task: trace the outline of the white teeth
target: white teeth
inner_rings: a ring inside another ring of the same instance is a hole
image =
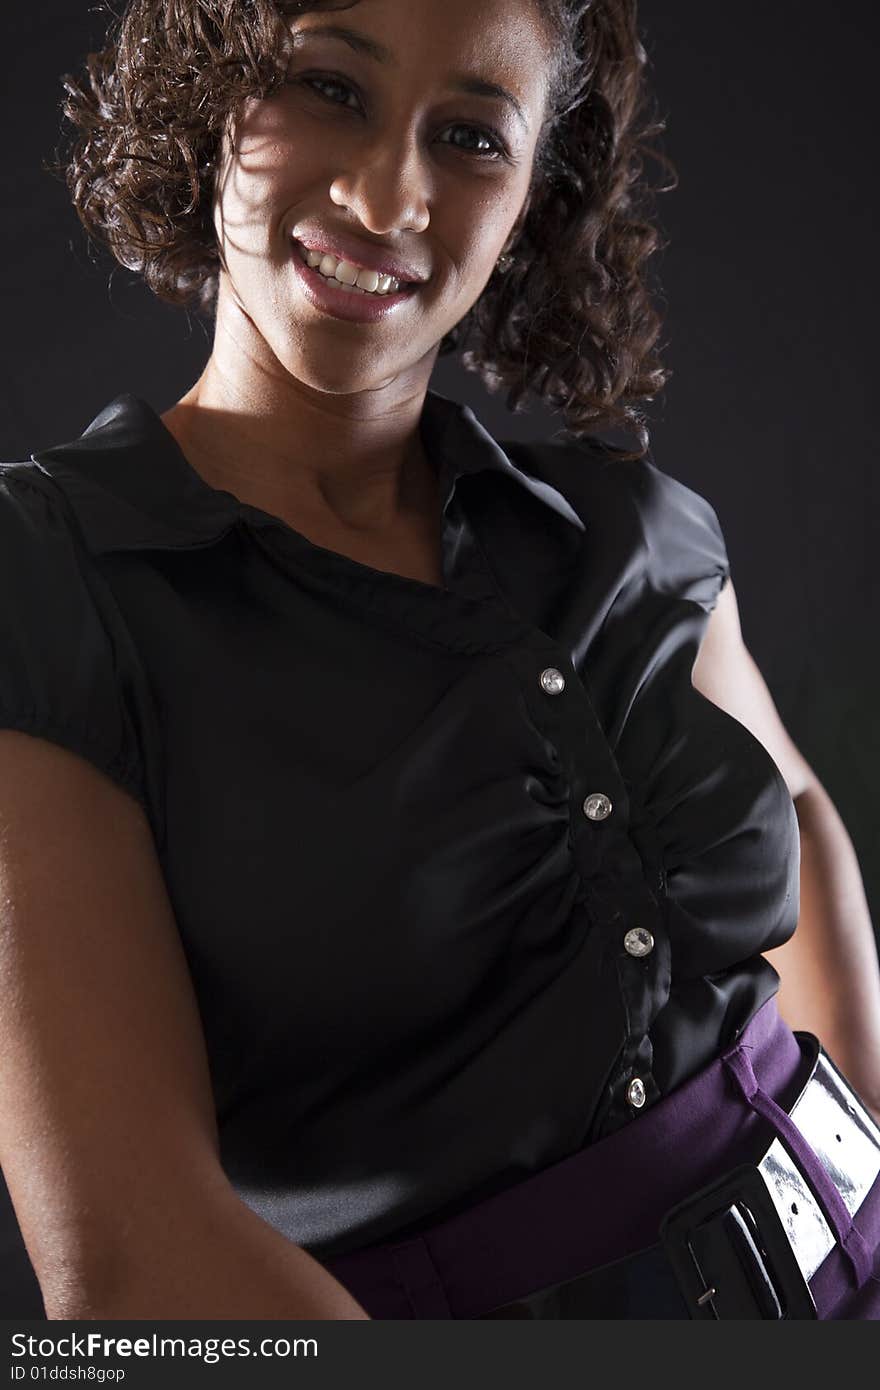
[[[358,267],[344,260],[342,260],[337,263],[334,273],[336,279],[347,285],[354,285],[358,277]],[[326,263],[327,257],[322,263],[322,267]]]
[[[297,247],[302,258],[310,268],[317,269],[320,274],[333,280],[336,287],[351,292],[383,295],[397,292],[401,286],[400,281],[391,275],[381,274],[373,270],[361,269],[349,262],[338,259],[331,254],[308,250],[297,242]]]

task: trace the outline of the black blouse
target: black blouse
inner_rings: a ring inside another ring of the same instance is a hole
[[[0,468],[0,723],[59,742],[88,758],[140,801],[149,818],[202,1013],[226,1172],[243,1200],[280,1231],[319,1255],[346,1252],[465,1206],[628,1124],[717,1053],[776,990],[779,978],[761,953],[791,936],[798,916],[798,822],[783,776],[757,738],[695,690],[690,679],[701,636],[730,567],[716,514],[705,498],[647,461],[626,461],[601,441],[498,444],[467,408],[429,391],[420,429],[441,483],[443,589],[372,568],[316,545],[277,518],[205,483],[147,402],[126,393],[107,406],[79,439]]]

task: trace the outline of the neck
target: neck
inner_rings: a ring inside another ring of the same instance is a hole
[[[219,311],[212,353],[200,378],[184,396],[161,417],[192,465],[211,486],[229,491],[243,501],[298,523],[311,517],[370,534],[392,531],[403,517],[424,511],[435,495],[436,477],[421,442],[419,423],[436,352],[410,370],[374,388],[344,393],[318,390],[290,375],[270,352],[252,325],[233,321]]]

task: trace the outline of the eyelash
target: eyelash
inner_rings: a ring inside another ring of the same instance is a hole
[[[482,161],[493,162],[499,159],[508,159],[508,154],[500,136],[491,130],[484,127],[467,123],[455,123],[448,129],[468,129],[493,142],[493,150],[489,151],[470,150],[453,145],[451,147],[466,155]],[[324,96],[316,84],[320,83],[338,88],[356,96],[358,95],[356,89],[346,81],[334,76],[319,74],[311,74],[292,80],[299,82],[317,92],[319,96]],[[336,102],[334,98],[325,96],[325,100],[343,107],[345,103]]]

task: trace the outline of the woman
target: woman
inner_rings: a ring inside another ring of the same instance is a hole
[[[822,926],[836,1003],[829,1033],[863,1100],[776,1013],[777,974],[762,953],[791,941],[798,918],[799,822],[792,796],[816,806],[817,842],[829,844],[838,824],[741,644],[723,537],[709,502],[654,467],[637,404],[662,386],[657,319],[640,277],[656,236],[638,210],[643,55],[632,1],[370,0],[304,5],[136,0],[66,108],[80,130],[69,181],[82,220],[163,297],[216,315],[213,352],[198,382],[161,416],[136,395],[118,396],[78,439],[3,469],[3,557],[27,602],[4,616],[2,772],[4,943],[0,1153],[37,1305],[54,1317],[869,1317],[876,1308],[880,1151],[876,958],[861,905]],[[499,447],[469,411],[427,389],[437,354],[467,326],[477,337],[469,359],[516,404],[529,387],[565,411],[568,441]],[[642,448],[628,453],[588,433],[595,421],[633,426]],[[26,1312],[24,1281],[9,1293],[7,1316]]]

